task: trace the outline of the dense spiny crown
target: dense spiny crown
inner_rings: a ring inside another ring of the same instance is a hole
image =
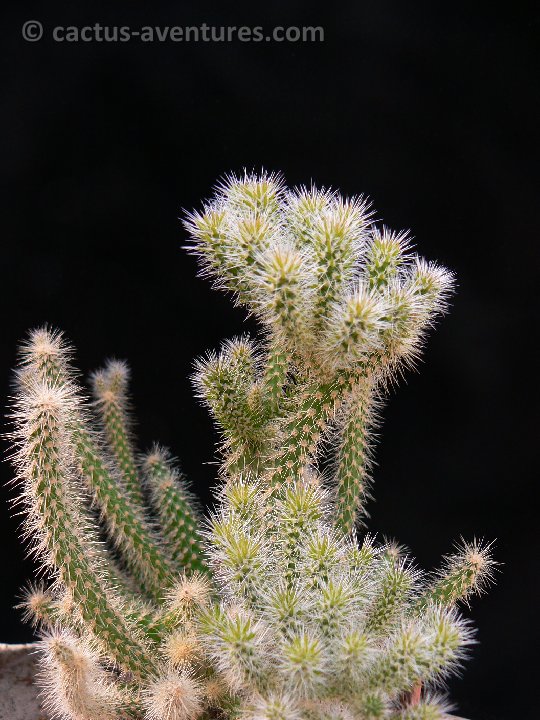
[[[204,612],[200,629],[202,641],[231,690],[246,694],[246,708],[256,707],[261,697],[278,699],[300,717],[307,705],[317,707],[324,717],[324,704],[338,701],[347,705],[349,716],[365,717],[364,705],[376,695],[385,710],[372,717],[383,717],[416,683],[432,684],[444,678],[460,661],[471,634],[467,625],[456,613],[451,601],[431,602],[438,580],[427,582],[406,557],[397,557],[384,546],[376,546],[368,536],[360,546],[353,537],[346,537],[332,528],[327,499],[316,482],[297,482],[279,490],[273,500],[253,482],[229,483],[209,531],[211,569],[223,589],[220,607],[211,606]]]
[[[191,213],[186,223],[192,238],[191,250],[199,256],[203,273],[213,277],[216,286],[229,291],[262,322],[266,342],[255,342],[245,338],[227,342],[220,353],[197,362],[195,377],[196,390],[208,405],[223,435],[223,468],[229,477],[248,472],[266,475],[270,486],[296,480],[315,460],[326,438],[333,452],[333,476],[327,479],[336,499],[336,522],[349,533],[365,509],[368,493],[371,447],[370,438],[381,393],[388,381],[418,357],[427,330],[445,309],[453,278],[450,272],[411,253],[409,234],[376,227],[364,198],[343,199],[337,192],[312,187],[289,191],[277,175],[228,177],[200,213]]]
[[[193,249],[199,255],[204,271],[214,279],[217,286],[234,293],[239,303],[249,308],[302,371],[328,377],[338,371],[387,373],[395,371],[398,363],[414,361],[426,329],[444,308],[452,285],[451,273],[410,253],[410,241],[407,234],[377,228],[372,222],[368,203],[362,198],[344,199],[337,193],[312,187],[289,192],[278,177],[263,175],[229,179],[219,187],[215,197],[201,212],[190,215],[187,224],[193,239]]]
[[[236,338],[196,362],[194,380],[197,393],[209,408],[221,432],[221,481],[214,512],[202,523],[185,482],[168,451],[156,445],[143,457],[135,449],[128,392],[129,368],[114,360],[90,377],[94,403],[88,404],[71,363],[73,353],[60,334],[46,328],[33,331],[21,349],[13,413],[16,477],[26,515],[26,534],[50,584],[31,586],[23,603],[26,617],[43,630],[40,679],[46,709],[64,720],[210,720],[214,718],[259,720],[439,720],[449,708],[433,691],[459,666],[473,634],[455,607],[490,582],[493,564],[487,544],[462,542],[435,573],[422,573],[399,544],[356,535],[370,494],[371,440],[384,390],[400,371],[415,361],[428,328],[445,308],[453,279],[447,271],[412,254],[408,235],[375,226],[363,198],[346,200],[334,192],[313,188],[288,191],[278,176],[264,175],[226,178],[203,211],[189,215],[187,226],[204,271],[263,323],[262,339]]]

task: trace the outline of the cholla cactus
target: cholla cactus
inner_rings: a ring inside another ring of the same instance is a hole
[[[220,717],[260,720],[392,719],[433,720],[444,717],[449,707],[431,692],[460,664],[473,633],[455,607],[487,584],[493,564],[487,545],[461,543],[434,574],[423,574],[399,545],[358,536],[370,494],[371,439],[386,386],[417,359],[427,330],[445,309],[453,278],[447,271],[412,254],[407,234],[376,228],[363,198],[346,200],[334,192],[313,188],[287,191],[278,177],[264,175],[227,178],[205,209],[185,221],[204,272],[263,323],[262,339],[237,338],[197,362],[193,382],[220,429],[221,483],[214,512],[202,523],[184,480],[167,451],[157,446],[144,456],[137,455],[131,431],[127,365],[113,360],[90,378],[94,402],[89,406],[71,364],[71,352],[61,335],[45,328],[32,332],[22,348],[14,409],[15,466],[26,517],[26,534],[49,579],[49,587],[32,586],[23,604],[28,618],[42,628],[42,681],[45,707],[62,719],[128,718],[171,720]]]

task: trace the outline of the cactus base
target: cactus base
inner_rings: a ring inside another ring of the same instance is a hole
[[[38,690],[34,682],[34,676],[37,669],[36,656],[34,652],[37,646],[33,644],[6,644],[0,643],[0,720],[46,720],[46,717],[41,710],[38,698]]]
[[[37,670],[37,658],[35,652],[37,645],[33,643],[23,644],[10,644],[0,643],[0,720],[50,720],[41,708],[38,696],[38,689],[34,682],[34,677]],[[447,720],[466,720],[465,718],[449,715]]]

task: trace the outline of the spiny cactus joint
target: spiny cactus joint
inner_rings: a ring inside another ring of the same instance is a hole
[[[422,574],[402,547],[358,535],[370,496],[373,437],[386,387],[418,358],[426,333],[445,310],[453,279],[449,272],[412,254],[409,235],[376,227],[364,198],[343,199],[338,193],[313,187],[288,190],[278,176],[264,174],[227,177],[202,211],[189,214],[185,223],[203,272],[259,320],[264,330],[262,339],[236,338],[196,362],[193,379],[196,392],[209,408],[220,433],[220,486],[215,509],[205,521],[171,455],[158,445],[139,456],[133,441],[128,365],[114,360],[91,376],[93,403],[88,403],[72,364],[72,352],[60,333],[44,328],[33,331],[21,349],[13,413],[16,477],[26,514],[26,534],[49,579],[49,586],[31,586],[22,604],[26,617],[41,628],[41,680],[45,708],[66,720],[120,719],[185,720],[240,717],[246,720],[436,720],[445,716],[449,706],[431,691],[461,664],[473,631],[455,607],[489,584],[494,564],[488,544],[462,542],[435,573]]]

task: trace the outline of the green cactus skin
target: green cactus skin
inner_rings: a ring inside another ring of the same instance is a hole
[[[334,381],[326,383],[315,382],[309,383],[294,395],[293,403],[296,409],[291,412],[291,417],[284,420],[282,433],[283,443],[273,461],[275,469],[272,474],[270,480],[271,485],[278,488],[283,484],[299,478],[308,463],[309,458],[316,454],[317,446],[322,430],[326,428],[328,422],[333,416],[343,397],[351,390],[354,381],[346,375],[341,375]]]
[[[300,483],[285,487],[279,494],[274,511],[276,519],[275,534],[282,559],[287,585],[293,583],[297,576],[297,564],[301,556],[305,538],[316,532],[320,520],[324,511],[322,507],[321,498],[316,488],[304,485]]]
[[[113,542],[125,555],[128,567],[142,588],[157,602],[161,602],[164,590],[172,585],[175,569],[172,561],[168,558],[155,535],[150,529],[141,513],[133,504],[120,483],[116,482],[99,453],[95,443],[89,434],[83,428],[79,427],[73,431],[73,439],[81,474],[92,493],[105,521]]]
[[[386,561],[383,565],[381,576],[378,600],[369,611],[366,623],[366,629],[369,633],[376,634],[389,633],[392,629],[396,617],[400,618],[402,609],[409,597],[411,591],[414,587],[415,573],[403,563],[396,564]]]
[[[374,390],[371,383],[367,380],[358,385],[346,403],[343,412],[336,462],[335,475],[333,481],[336,488],[336,508],[335,525],[345,534],[352,532],[356,526],[362,513],[366,515],[365,504],[369,496],[369,473],[371,464],[370,459],[369,432],[373,425],[373,398]]]
[[[160,521],[160,528],[173,560],[179,570],[196,571],[206,571],[206,566],[203,557],[201,544],[202,540],[198,529],[199,520],[193,508],[193,502],[185,486],[185,480],[171,464],[171,460],[166,452],[157,447],[143,458],[143,468],[152,506]]]
[[[407,232],[395,233],[383,228],[382,232],[377,229],[373,232],[366,256],[366,274],[370,288],[380,291],[385,289],[396,275],[399,268],[407,258],[406,254],[409,247],[409,241]]]
[[[491,544],[475,540],[471,543],[462,542],[457,548],[456,552],[445,557],[443,567],[432,575],[429,583],[424,589],[418,601],[417,607],[423,610],[428,604],[436,603],[446,607],[450,607],[460,602],[467,602],[471,594],[480,593],[493,581],[493,572],[496,565],[491,556]]]
[[[261,339],[236,338],[196,363],[193,380],[198,395],[207,405],[220,433],[220,485],[211,517],[201,521],[186,485],[169,455],[158,447],[139,459],[132,438],[126,364],[113,360],[92,376],[94,404],[88,407],[71,364],[72,352],[58,332],[43,328],[33,332],[21,350],[14,415],[15,463],[26,516],[26,534],[52,582],[49,587],[30,588],[22,604],[26,617],[45,632],[41,647],[41,682],[47,709],[68,720],[442,720],[449,706],[428,691],[460,667],[473,633],[455,608],[490,583],[495,563],[483,542],[460,545],[436,573],[420,573],[402,546],[357,535],[370,490],[371,448],[376,413],[388,386],[417,359],[427,332],[445,310],[453,279],[449,272],[410,253],[409,235],[374,226],[367,201],[312,187],[287,190],[278,175],[226,177],[204,209],[188,216],[186,226],[203,272],[262,323]]]
[[[263,413],[263,417],[267,420],[274,418],[279,415],[283,399],[283,388],[286,383],[289,362],[287,354],[279,344],[274,343],[269,347],[265,366],[264,375],[262,381]]]
[[[258,388],[255,382],[255,362],[254,349],[248,340],[239,338],[225,344],[218,356],[212,355],[196,364],[196,371],[193,379],[199,395],[208,406],[223,436],[224,470],[230,475],[248,472],[260,472],[261,452],[264,441],[261,429],[261,411]]]
[[[135,507],[143,508],[145,503],[135,460],[135,454],[132,444],[128,411],[129,401],[127,394],[127,386],[129,375],[127,364],[117,361],[109,361],[103,370],[95,372],[91,379],[95,404],[103,425],[108,443],[116,460],[124,481],[125,489]]]

